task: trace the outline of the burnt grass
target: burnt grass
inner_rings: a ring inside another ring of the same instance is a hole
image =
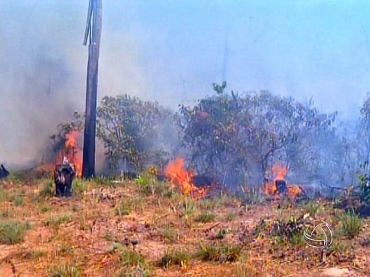
[[[370,258],[370,218],[348,211],[344,207],[338,208],[329,200],[317,199],[302,203],[286,200],[276,200],[253,196],[253,201],[245,197],[230,196],[226,193],[212,193],[212,197],[197,200],[193,200],[164,182],[156,181],[147,185],[145,190],[133,180],[118,182],[106,180],[74,181],[75,192],[71,198],[57,198],[46,188],[50,188],[50,179],[38,179],[25,183],[20,180],[8,178],[0,181],[0,234],[4,239],[0,241],[0,276],[107,276],[299,276],[322,276],[325,268],[347,268],[353,276],[370,276],[368,265]],[[303,239],[303,230],[312,230],[315,223],[322,220],[329,222],[333,232],[333,241],[324,255],[320,249],[308,246]],[[310,214],[302,223],[301,218],[306,213]]]

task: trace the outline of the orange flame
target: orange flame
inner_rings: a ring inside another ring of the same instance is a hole
[[[287,194],[289,198],[294,198],[303,193],[300,187],[296,185],[287,185]]]
[[[56,156],[57,163],[59,163],[64,159],[62,158],[66,157],[69,163],[72,164],[75,170],[77,178],[78,176],[79,178],[82,174],[82,151],[80,147],[78,147],[78,145],[77,140],[80,133],[79,132],[74,130],[70,132],[65,135],[65,143],[63,149],[57,153],[57,158]]]
[[[276,186],[275,181],[280,180],[285,180],[285,177],[288,171],[289,170],[285,167],[279,164],[275,164],[272,168],[271,170],[274,176],[273,182],[265,182],[264,185],[264,193],[267,195],[275,195],[278,199],[279,197],[280,196],[276,194],[278,193]],[[287,184],[287,196],[290,198],[294,198],[303,193],[300,187],[296,185],[291,185]]]
[[[283,167],[282,165],[276,164],[272,167],[272,171],[274,175],[274,183],[277,180],[285,180],[285,177],[288,171],[287,168]]]
[[[178,186],[184,195],[189,195],[196,200],[204,197],[206,193],[206,189],[196,187],[192,182],[192,178],[195,174],[193,172],[184,170],[183,168],[184,162],[182,158],[177,158],[166,166],[164,173],[166,177],[174,186]]]

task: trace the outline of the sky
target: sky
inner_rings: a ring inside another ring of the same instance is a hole
[[[178,104],[194,105],[198,99],[213,93],[212,84],[227,81],[228,89],[239,92],[268,90],[275,94],[294,97],[297,101],[306,101],[311,98],[320,110],[329,113],[337,110],[342,120],[355,120],[359,115],[359,110],[370,88],[370,2],[362,0],[345,1],[287,0],[282,1],[242,0],[103,0],[103,22],[99,66],[99,97],[126,93],[176,109]],[[68,121],[74,111],[84,112],[86,83],[87,49],[83,44],[88,4],[88,0],[0,0],[0,162],[9,163],[25,162],[32,158],[38,157],[50,135],[55,133],[57,123]]]

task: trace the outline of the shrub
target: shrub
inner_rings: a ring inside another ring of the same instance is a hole
[[[200,259],[204,261],[231,262],[237,261],[240,257],[242,248],[238,245],[229,245],[225,243],[212,243],[214,244],[207,245],[205,246],[201,245],[198,250],[195,254],[195,257]]]
[[[80,271],[76,266],[72,265],[63,264],[61,265],[52,267],[49,271],[50,276],[53,277],[78,277],[81,275]]]
[[[352,210],[340,216],[340,229],[345,236],[349,238],[353,238],[358,235],[361,230],[362,226],[363,223],[361,218],[357,215]]]
[[[39,193],[39,197],[42,199],[46,199],[50,197],[53,197],[55,192],[53,182],[51,181],[45,182],[42,188]]]
[[[9,221],[7,222],[0,222],[0,244],[8,244],[8,245],[20,243],[24,241],[25,232],[29,229],[31,228],[29,222],[24,223],[17,221]]]
[[[202,212],[196,219],[196,221],[204,223],[211,222],[215,219],[215,214],[211,213],[208,211],[204,212]]]
[[[22,206],[24,202],[23,199],[23,197],[19,196],[15,196],[14,200],[13,201],[15,206]]]
[[[370,176],[367,174],[360,174],[359,177],[359,184],[361,192],[361,200],[366,203],[370,203]]]
[[[187,263],[189,259],[189,255],[186,251],[180,250],[174,250],[172,251],[166,251],[166,252],[157,263],[158,266],[161,267],[168,267],[171,265],[177,265],[181,266]]]

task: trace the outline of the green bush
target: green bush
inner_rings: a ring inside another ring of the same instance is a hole
[[[172,251],[166,251],[166,253],[161,257],[157,263],[158,266],[161,267],[168,267],[171,265],[180,265],[180,266],[185,263],[186,264],[190,257],[190,256],[186,251],[180,250],[174,250]]]
[[[25,232],[29,229],[31,228],[29,222],[24,223],[17,221],[8,221],[6,222],[0,222],[0,244],[5,244],[10,245],[20,243],[24,241]]]
[[[39,197],[42,199],[46,199],[54,196],[55,192],[55,190],[54,185],[52,181],[45,182],[39,193]]]
[[[23,199],[23,197],[19,196],[15,196],[14,200],[13,201],[14,205],[17,206],[22,206],[24,202]]]
[[[360,174],[359,177],[359,184],[361,192],[361,196],[360,197],[362,202],[369,203],[370,205],[370,175],[366,174]]]
[[[82,195],[85,191],[87,187],[87,182],[81,179],[74,179],[72,183],[72,190],[74,195]]]
[[[215,217],[216,217],[215,214],[212,213],[208,211],[204,212],[202,212],[195,220],[199,222],[205,223],[214,221]]]
[[[352,210],[340,216],[340,230],[343,234],[344,235],[349,238],[353,238],[359,234],[361,230],[363,223],[361,218],[357,215]]]
[[[205,246],[201,245],[198,250],[195,254],[194,256],[204,261],[229,262],[233,262],[237,261],[240,257],[241,255],[242,247],[238,245],[229,245],[225,243],[212,243],[214,244],[207,245]]]

